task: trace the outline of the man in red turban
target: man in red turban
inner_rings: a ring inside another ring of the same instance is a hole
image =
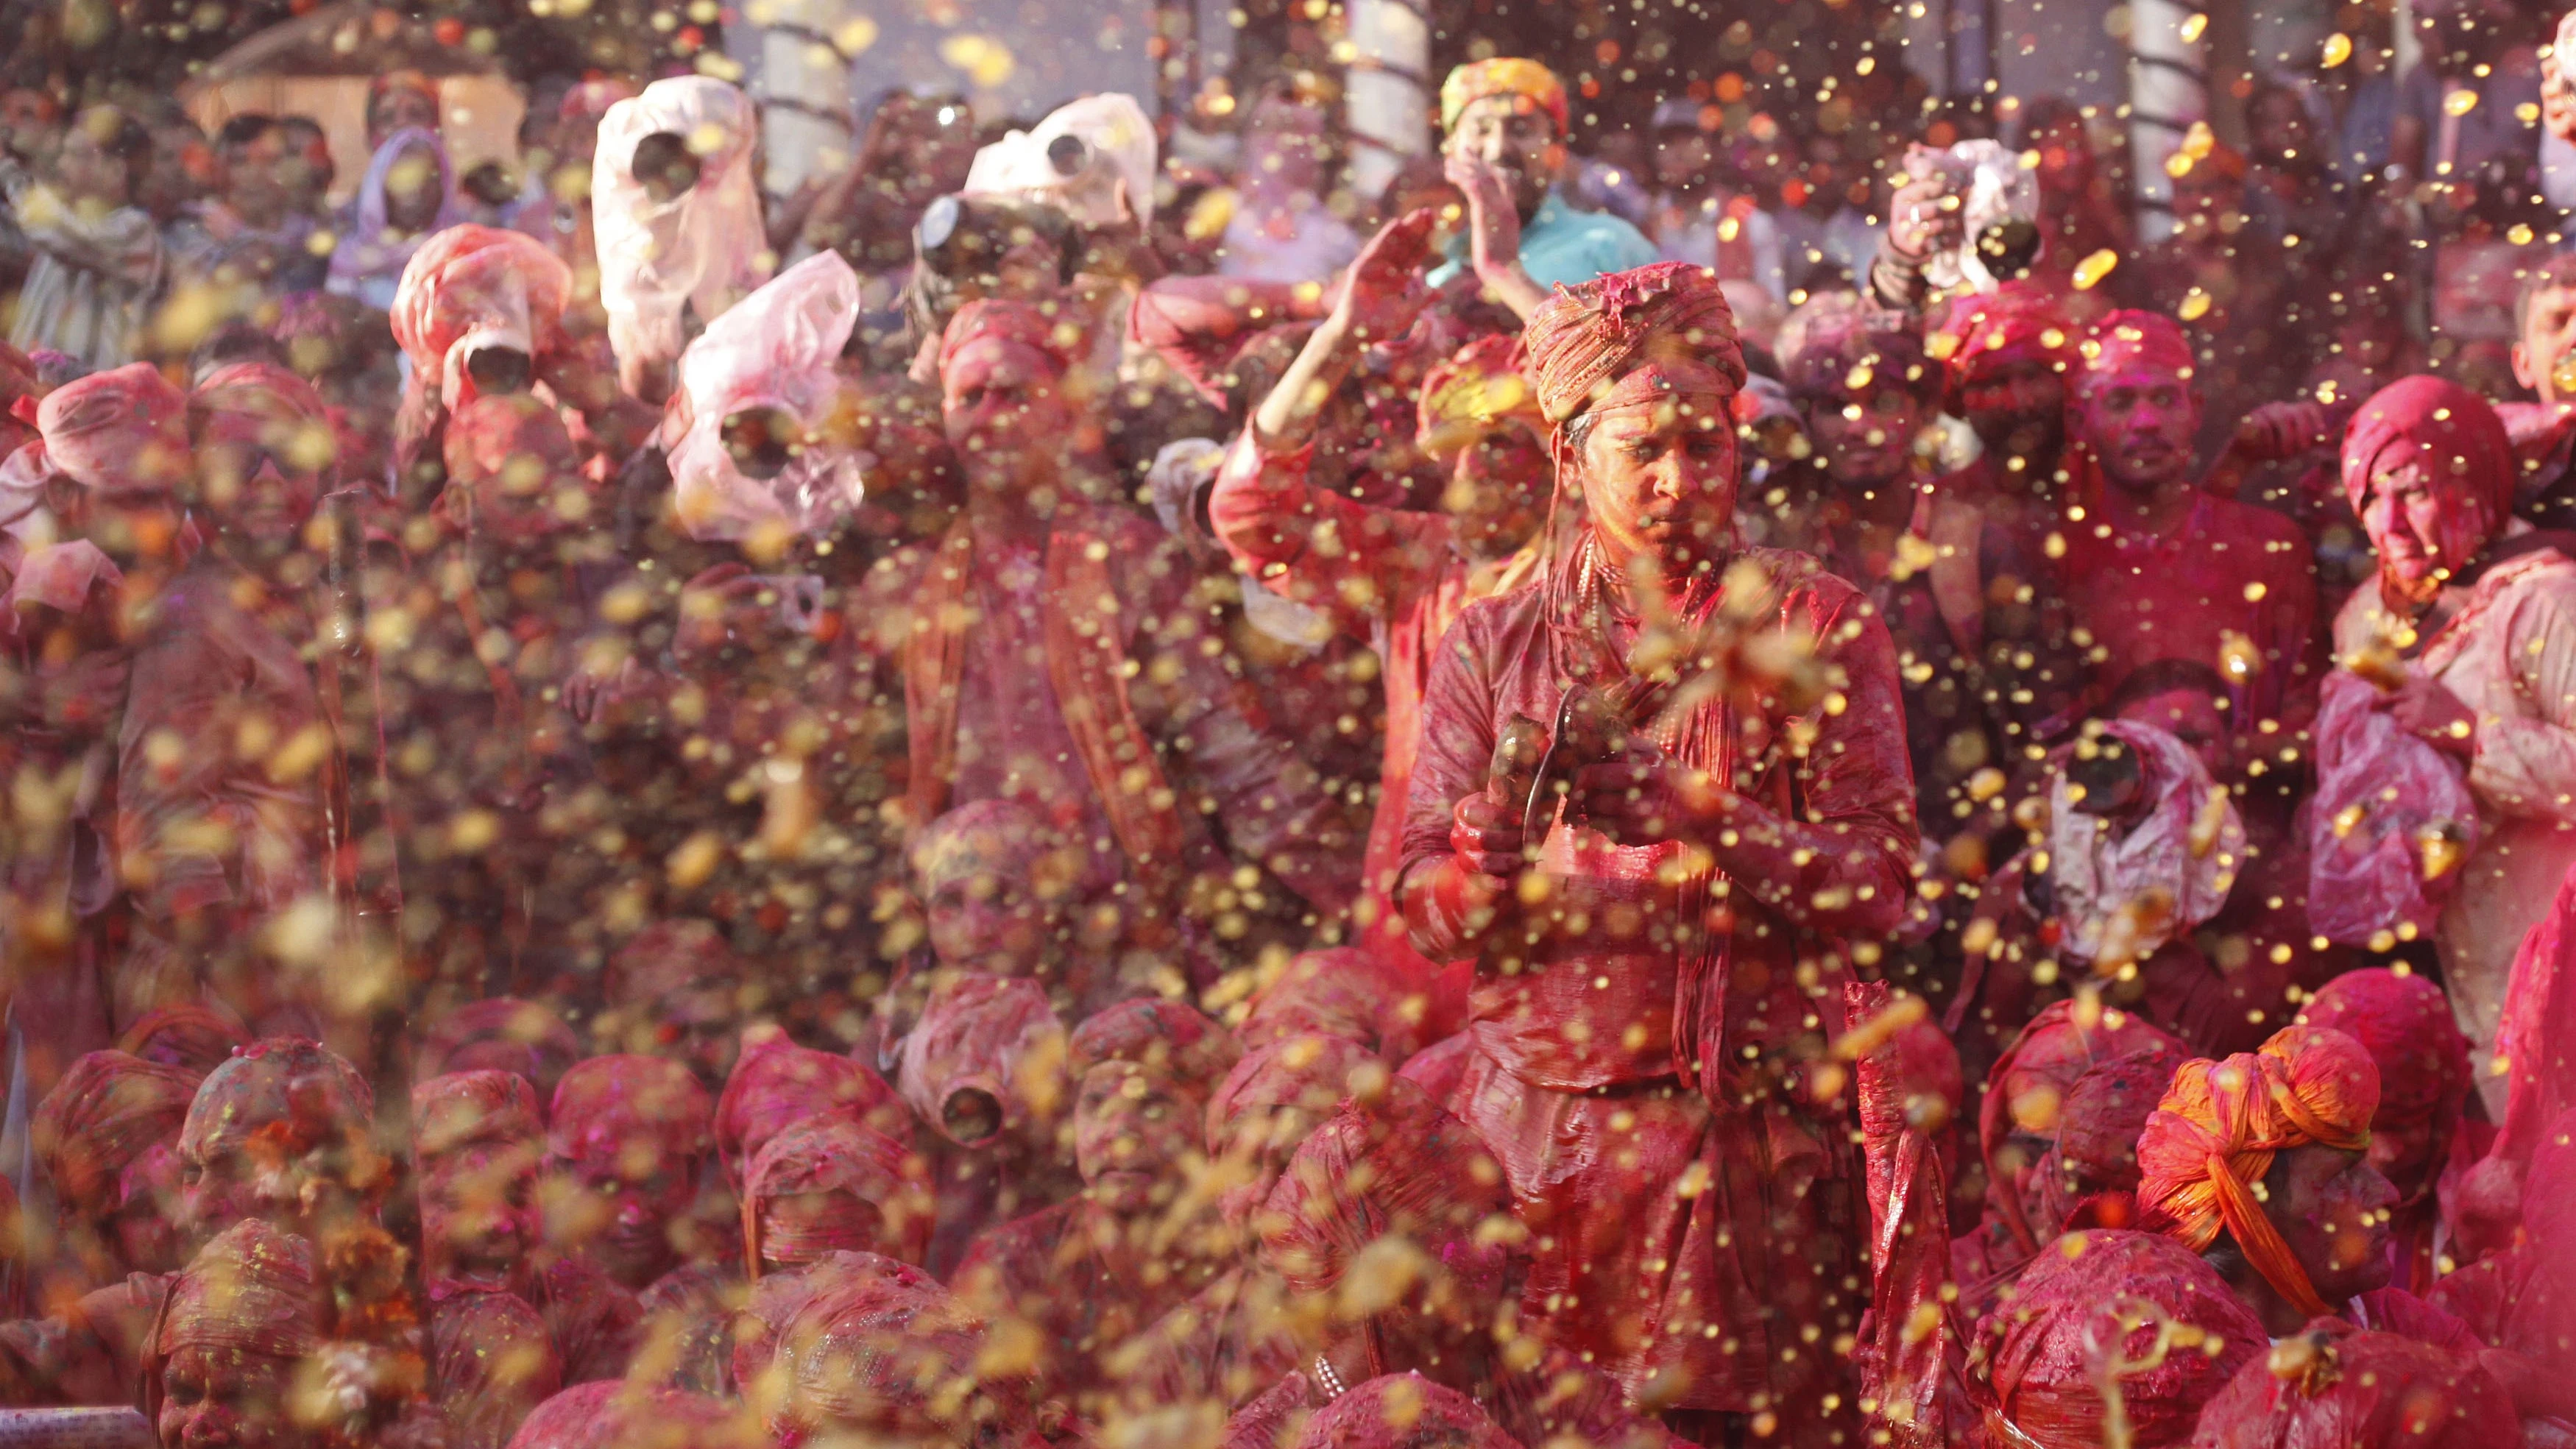
[[[2082,341],[2069,409],[2071,504],[2086,512],[2064,526],[2069,598],[2077,624],[2090,631],[2101,654],[2096,684],[2113,692],[2130,673],[2157,659],[2184,659],[2214,667],[2231,687],[2231,727],[2242,736],[2270,721],[2294,729],[2311,717],[2322,668],[2311,546],[2302,530],[2282,514],[2216,496],[2200,487],[2195,442],[2203,405],[2190,344],[2170,318],[2122,310],[2105,317]]]
[[[1987,522],[2003,528],[2026,554],[2045,557],[2044,540],[2059,527],[2063,493],[2060,473],[2080,325],[2071,319],[2057,294],[2031,281],[2006,281],[1996,293],[1960,297],[1926,339],[1926,352],[1943,370],[1945,409],[1968,423],[1983,447],[1978,459],[1937,482],[1935,496],[1979,509]]]
[[[2400,1194],[2391,1222],[2394,1286],[2418,1294],[2429,1291],[2436,1278],[2435,1243],[2442,1213],[2434,1188],[2450,1161],[2470,1083],[2467,1044],[2453,1020],[2450,1005],[2440,987],[2423,977],[2376,967],[2340,975],[2315,993],[2300,1011],[2297,1024],[2342,1031],[2362,1043],[2378,1069],[2382,1093],[2371,1125],[2370,1160]]]
[[[945,428],[966,480],[965,508],[934,546],[903,548],[875,565],[849,615],[874,666],[899,676],[910,765],[906,822],[916,831],[950,808],[997,796],[1026,802],[1083,856],[1075,898],[1119,940],[1168,950],[1198,935],[1186,913],[1218,887],[1229,850],[1261,863],[1321,914],[1345,908],[1357,883],[1348,863],[1348,824],[1314,772],[1265,731],[1260,706],[1202,645],[1207,614],[1183,597],[1193,574],[1149,520],[1099,503],[1113,483],[1101,473],[1099,429],[1074,370],[1082,335],[1070,309],[990,299],[967,303],[947,325],[939,352]]]
[[[2185,1062],[2138,1143],[2141,1223],[2209,1256],[2272,1333],[2285,1334],[2387,1285],[2390,1275],[2387,1218],[2397,1194],[2369,1159],[2370,1125],[2381,1092],[2377,1067],[2360,1043],[2343,1032],[2296,1025],[2275,1034],[2258,1052]]]
[[[1875,960],[1910,896],[1917,827],[1895,662],[1886,629],[1857,590],[1799,554],[1738,548],[1733,519],[1739,476],[1731,404],[1746,376],[1730,310],[1707,269],[1662,263],[1559,291],[1529,324],[1530,375],[1560,461],[1560,509],[1586,512],[1531,587],[1469,606],[1451,628],[1433,668],[1408,819],[1400,899],[1417,947],[1434,960],[1479,954],[1468,1028],[1476,1044],[1454,1102],[1503,1164],[1520,1211],[1539,1236],[1524,1305],[1554,1333],[1669,1409],[1772,1416],[1794,1437],[1854,1431],[1852,1388],[1792,1325],[1834,1335],[1855,1328],[1861,1192],[1845,1102],[1811,1089],[1805,1066],[1824,1046],[1814,1000],[1838,1000],[1848,950]],[[1492,768],[1505,731],[1534,742],[1527,786]]]
[[[114,1051],[99,1051],[80,1056],[38,1106],[28,1126],[32,1145],[53,1187],[69,1249],[94,1285],[110,1281],[123,1271],[170,1272],[184,1265],[185,1252],[175,1230],[179,1130],[200,1082],[199,1073]]]
[[[1355,262],[1333,310],[1254,412],[1250,425],[1229,451],[1207,504],[1211,525],[1243,573],[1274,592],[1321,611],[1344,633],[1368,642],[1380,656],[1387,714],[1380,792],[1363,865],[1362,941],[1399,965],[1414,992],[1428,989],[1435,966],[1407,947],[1392,898],[1407,789],[1420,732],[1423,687],[1439,642],[1466,604],[1523,585],[1533,574],[1550,477],[1544,427],[1512,337],[1484,337],[1433,368],[1423,381],[1418,436],[1429,453],[1451,464],[1440,513],[1365,505],[1311,478],[1326,400],[1343,394],[1365,345],[1404,336],[1431,296],[1419,278],[1435,217],[1425,210],[1388,224]]]

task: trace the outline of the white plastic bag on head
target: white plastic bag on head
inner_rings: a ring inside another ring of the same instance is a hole
[[[770,266],[765,224],[752,166],[758,122],[753,103],[738,88],[713,78],[692,76],[656,81],[638,96],[612,105],[600,122],[592,179],[594,228],[611,344],[622,365],[638,358],[660,363],[677,357],[683,346],[682,308],[692,306],[701,323],[710,323],[768,278]],[[699,177],[689,191],[666,202],[654,202],[633,174],[637,146],[658,132],[680,136],[700,165]]]
[[[2372,707],[2378,689],[2349,670],[2336,669],[2323,680],[2315,729],[2318,787],[2302,811],[2311,855],[2308,910],[2314,932],[2341,944],[2366,945],[2381,931],[2393,933],[2408,922],[2427,936],[2454,893],[2480,834],[2477,808],[2462,767],[2431,744],[2402,729],[2388,711]]]
[[[738,541],[778,524],[806,537],[828,532],[855,511],[864,493],[857,456],[845,450],[812,446],[795,455],[779,477],[759,481],[741,473],[721,436],[727,416],[761,408],[790,415],[811,438],[826,420],[838,388],[835,364],[856,325],[861,311],[861,281],[838,253],[825,250],[795,265],[709,324],[679,359],[678,382],[687,427],[670,453],[675,509],[685,532],[700,541]]]
[[[1982,293],[1992,293],[1999,284],[1978,252],[1978,239],[1991,227],[2010,221],[2036,221],[2039,201],[2036,172],[2021,166],[2019,155],[1990,138],[1958,142],[1945,151],[1928,153],[1929,166],[1947,177],[1951,193],[1962,201],[1963,236],[1957,248],[1934,255],[1925,261],[1924,276],[1933,286],[1947,291],[1966,286]],[[1919,150],[1908,157],[1909,170],[1921,169],[1927,154]]]
[[[1122,93],[1087,96],[1057,109],[1028,132],[1015,131],[978,151],[964,189],[970,193],[1014,196],[1055,206],[1088,227],[1118,222],[1116,183],[1124,180],[1129,208],[1138,222],[1151,220],[1158,153],[1153,126],[1136,99]]]

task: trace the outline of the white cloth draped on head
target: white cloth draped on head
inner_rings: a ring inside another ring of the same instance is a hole
[[[658,80],[636,97],[610,106],[600,123],[592,180],[593,221],[610,342],[621,364],[675,360],[684,348],[683,307],[689,307],[702,324],[710,323],[768,279],[772,266],[753,169],[758,117],[743,91],[720,80],[692,76]],[[688,191],[668,201],[654,201],[633,173],[636,149],[647,137],[664,132],[680,137],[700,166],[697,181]]]
[[[838,253],[825,250],[800,262],[711,322],[680,358],[678,381],[684,430],[670,454],[676,510],[683,528],[699,541],[738,541],[766,526],[783,524],[802,535],[825,533],[855,510],[864,490],[858,458],[844,448],[809,447],[794,456],[785,471],[772,480],[755,480],[741,473],[721,436],[727,416],[765,408],[789,415],[812,438],[824,424],[837,391],[836,362],[851,336],[861,311],[860,280]]]
[[[354,224],[349,235],[340,238],[331,256],[327,290],[357,299],[379,310],[390,310],[401,275],[412,256],[429,236],[465,220],[465,213],[457,199],[455,175],[443,141],[434,131],[412,128],[393,133],[374,151],[358,192]],[[424,150],[437,170],[439,210],[429,225],[416,232],[396,232],[389,219],[387,189],[392,171],[404,156]]]

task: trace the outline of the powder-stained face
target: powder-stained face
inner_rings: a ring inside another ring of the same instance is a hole
[[[1654,556],[1674,578],[1698,564],[1724,561],[1735,549],[1734,512],[1739,483],[1737,437],[1722,394],[1689,392],[1665,401],[1605,410],[1586,436],[1582,464],[1583,491],[1597,537],[1614,565],[1641,555]]]
[[[423,1227],[431,1255],[458,1276],[492,1276],[506,1273],[537,1241],[536,1190],[540,1152],[534,1141],[486,1143],[422,1159],[420,1192]]]
[[[1566,156],[1549,115],[1524,95],[1496,94],[1483,97],[1465,107],[1443,146],[1447,154],[1473,157],[1499,169],[1511,188],[1516,210],[1525,218],[1534,214],[1563,170]]]
[[[2364,1152],[2344,1151],[2311,1143],[2285,1152],[2270,1179],[2273,1184],[2265,1210],[2323,1301],[2331,1305],[2387,1285],[2391,1271],[2388,1254],[2389,1229],[2383,1211],[2398,1202],[2396,1190]]]
[[[2131,493],[2147,494],[2186,481],[2197,465],[2193,442],[2200,420],[2200,401],[2186,379],[2163,367],[2142,362],[2093,381],[2084,394],[2081,411],[2083,434],[2111,481]]]
[[[976,491],[1018,495],[1044,484],[1077,422],[1076,412],[1062,393],[1062,376],[1050,360],[1032,347],[989,336],[964,345],[943,370],[943,425],[969,486]]]
[[[300,1449],[317,1437],[296,1427],[283,1405],[295,1362],[281,1357],[185,1344],[173,1352],[162,1370],[164,1398],[158,1421],[159,1442],[168,1449]]]
[[[181,1231],[183,1171],[174,1143],[157,1143],[141,1154],[119,1174],[117,1205],[109,1224],[120,1259],[130,1270],[144,1272],[176,1272],[185,1267],[189,1256],[187,1243]]]
[[[1077,1165],[1093,1201],[1114,1214],[1133,1215],[1155,1208],[1158,1186],[1172,1182],[1176,1165],[1197,1143],[1203,1105],[1177,1089],[1167,1075],[1132,1062],[1113,1061],[1095,1064],[1083,1077],[1075,1104],[1074,1135]]]
[[[2054,451],[2063,434],[2066,398],[2065,380],[2052,353],[2036,343],[2017,343],[1983,354],[1971,363],[1961,387],[1961,405],[1967,422],[1989,449],[2007,456],[2034,457]]]

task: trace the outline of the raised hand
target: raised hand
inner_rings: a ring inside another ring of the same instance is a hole
[[[1346,273],[1328,321],[1346,335],[1361,341],[1380,341],[1400,336],[1409,330],[1432,296],[1423,275],[1438,214],[1424,207],[1390,221],[1368,242]]]

